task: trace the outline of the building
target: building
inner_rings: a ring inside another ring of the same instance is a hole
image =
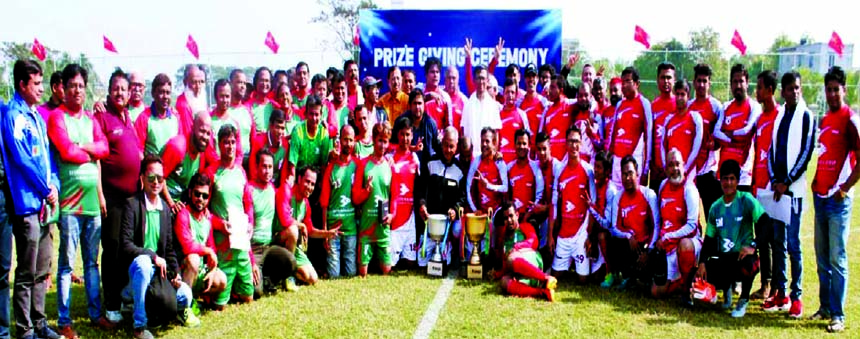
[[[808,44],[802,40],[800,45],[779,49],[779,65],[778,69],[780,74],[803,67],[808,68],[819,74],[825,74],[830,67],[835,66],[839,66],[846,70],[851,70],[853,61],[853,44],[846,44],[841,58],[829,47],[827,43],[812,43]]]

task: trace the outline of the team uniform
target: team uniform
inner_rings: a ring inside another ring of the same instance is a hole
[[[377,163],[369,156],[359,164],[352,191],[353,201],[357,206],[361,206],[361,216],[358,231],[358,253],[360,266],[367,266],[374,254],[378,256],[380,263],[387,266],[393,265],[389,248],[390,240],[390,225],[381,224],[380,220],[385,216],[379,214],[380,209],[386,210],[382,205],[391,203],[391,185],[393,173],[391,159],[385,156]],[[373,178],[371,192],[364,194],[364,181]]]
[[[174,224],[174,233],[182,251],[183,258],[189,255],[194,254],[201,256],[205,253],[206,248],[216,251],[214,239],[214,230],[212,227],[212,216],[208,209],[204,209],[199,215],[195,216],[190,206],[185,206],[176,216]],[[190,286],[194,295],[199,295],[205,288],[205,277],[214,267],[209,267],[207,263],[201,258],[198,268],[198,275],[193,286]]]
[[[253,118],[253,123],[257,133],[264,133],[268,131],[269,123],[269,119],[274,108],[273,102],[267,98],[264,98],[262,102],[257,102],[252,99],[247,105],[251,110]],[[295,99],[293,102],[296,103]]]
[[[613,156],[612,180],[618,187],[622,187],[621,178],[621,160],[630,154],[636,159],[640,173],[644,175],[648,167],[648,162],[651,158],[652,132],[652,122],[651,105],[644,96],[638,94],[634,99],[624,99],[618,103],[615,114],[609,147],[610,152]]]
[[[608,251],[613,269],[621,272],[623,276],[628,277],[633,273],[636,258],[634,249],[629,248],[629,238],[634,238],[642,247],[653,248],[659,234],[661,222],[656,194],[649,188],[639,185],[632,194],[625,191],[620,191],[608,205],[607,215],[611,217],[611,225],[610,232],[613,238]]]
[[[774,121],[778,113],[778,107],[770,111],[764,111],[759,118],[756,124],[756,129],[754,141],[754,163],[752,175],[752,192],[755,197],[759,189],[770,189],[770,177],[768,167],[769,162],[768,157],[773,137]]]
[[[416,153],[409,151],[402,153],[398,151],[392,155],[393,164],[391,185],[392,189],[392,212],[394,216],[391,226],[390,245],[392,263],[396,264],[400,258],[411,261],[417,261],[416,223],[414,209],[414,198],[418,179],[421,174],[419,161]]]
[[[241,104],[234,106],[229,106],[227,110],[227,116],[231,117],[237,124],[237,129],[241,138],[239,139],[241,148],[243,151],[243,158],[246,162],[252,154],[251,151],[251,141],[256,133],[256,127],[253,113],[248,106]],[[214,118],[212,129],[213,135],[217,135],[218,130],[214,126]]]
[[[363,159],[369,156],[373,153],[373,142],[371,138],[370,143],[365,144],[360,140],[356,139],[355,144],[355,154],[359,159]]]
[[[127,107],[130,119],[134,123],[137,119],[143,112],[147,107],[143,104],[142,100],[137,106],[133,106],[130,101]]]
[[[258,172],[259,172],[256,154],[262,149],[266,148],[273,154],[273,172],[272,181],[276,186],[280,187],[288,175],[286,163],[287,157],[290,152],[290,141],[286,136],[276,142],[272,138],[270,133],[258,133],[251,140],[251,156],[249,160],[249,166],[250,176],[249,180],[254,181]]]
[[[541,130],[545,109],[552,104],[543,96],[536,92],[532,93],[527,92],[522,99],[517,102],[516,106],[524,112],[528,120],[529,130],[532,131],[537,131]]]
[[[574,99],[567,99],[561,96],[558,101],[552,103],[546,108],[541,125],[541,131],[545,132],[549,137],[550,153],[553,158],[560,160],[566,158],[567,151],[566,140],[566,133],[573,121],[573,106],[577,101]]]
[[[689,111],[685,114],[673,114],[664,122],[661,153],[655,153],[655,159],[661,159],[661,167],[666,165],[668,158],[668,154],[671,150],[675,149],[679,151],[683,160],[683,168],[686,181],[692,182],[697,173],[696,161],[702,146],[702,139],[704,134],[702,118],[697,112]]]
[[[681,240],[685,238],[691,239],[694,247],[694,258],[690,258],[689,263],[695,265],[697,257],[701,250],[702,242],[699,229],[699,194],[692,182],[686,181],[680,185],[671,184],[667,178],[661,185],[659,194],[661,226],[659,233],[659,238],[663,243],[663,249],[666,253],[667,265],[667,281],[675,281],[687,275],[694,266],[688,267],[680,267],[678,246]]]
[[[458,91],[454,94],[448,93],[448,94],[451,99],[451,104],[447,121],[449,125],[447,126],[454,126],[459,132],[461,128],[461,124],[462,116],[464,111],[465,103],[468,99],[463,93]]]
[[[593,168],[588,164],[581,160],[579,164],[572,167],[565,161],[555,167],[552,200],[552,212],[555,217],[554,220],[560,224],[556,242],[555,255],[552,265],[553,270],[559,272],[567,271],[573,263],[578,276],[588,276],[603,264],[603,257],[599,257],[592,263],[586,252],[585,244],[588,238],[591,219],[588,212],[590,203],[586,200],[586,193],[590,197],[595,195]],[[556,225],[550,225],[554,230]]]
[[[718,167],[721,167],[723,162],[730,159],[738,162],[741,166],[741,175],[739,179],[739,186],[749,186],[752,182],[753,155],[752,150],[753,130],[762,111],[760,104],[748,98],[744,102],[730,101],[724,105],[722,118],[717,121],[714,132],[714,137],[721,142]]]
[[[288,161],[297,169],[307,166],[314,168],[317,172],[321,172],[325,167],[332,146],[332,142],[329,136],[328,131],[322,124],[318,125],[315,137],[310,137],[307,130],[308,126],[307,121],[295,127],[290,139],[290,144]]]
[[[717,122],[723,114],[722,104],[715,97],[707,96],[709,97],[691,99],[688,103],[688,109],[690,113],[697,113],[701,117],[703,130],[701,147],[696,158],[695,166],[697,171],[695,182],[700,194],[701,199],[705,210],[709,210],[711,204],[723,194],[717,176],[717,164],[719,156],[719,152],[705,146],[712,142],[716,142],[713,136]]]
[[[329,240],[331,248],[327,258],[327,271],[330,278],[340,277],[342,267],[346,276],[354,276],[356,272],[356,248],[357,244],[356,213],[351,197],[351,193],[358,167],[358,159],[350,155],[347,161],[341,161],[339,157],[329,163],[322,179],[322,191],[320,197],[320,203],[323,209],[327,211],[326,216],[329,229],[338,227],[342,233],[340,237]]]
[[[676,103],[675,96],[670,93],[669,98],[665,98],[661,95],[658,95],[651,104],[651,108],[653,123],[652,122],[653,149],[652,168],[657,171],[652,171],[652,178],[649,186],[654,190],[659,190],[661,183],[666,176],[664,172],[665,164],[662,154],[669,150],[664,149],[664,137],[666,133],[665,124],[673,115],[676,110]]]
[[[494,212],[500,206],[507,192],[507,184],[508,180],[506,166],[501,160],[497,161],[490,159],[486,159],[482,156],[477,156],[471,163],[467,178],[467,201],[472,212],[479,213],[485,213],[489,208],[493,208]],[[489,185],[482,188],[477,180],[474,179],[478,172],[489,181]]]
[[[261,185],[255,181],[248,184],[251,194],[251,200],[253,204],[253,231],[251,235],[251,248],[258,271],[262,272],[262,263],[267,250],[271,244],[273,239],[273,225],[275,221],[276,214],[275,203],[275,189],[273,183],[268,183]]]
[[[188,137],[181,135],[177,135],[169,140],[163,150],[161,156],[163,163],[163,169],[166,176],[165,186],[172,200],[179,201],[182,193],[188,186],[193,175],[213,164],[217,163],[217,155],[212,147],[208,146],[205,152],[192,155],[191,148],[194,145]]]
[[[546,185],[545,185],[543,176],[537,161],[530,160],[526,160],[526,163],[522,164],[516,160],[507,164],[507,170],[509,182],[509,191],[512,202],[519,215],[525,216],[529,209],[529,203],[533,203],[538,204],[542,202]]]
[[[186,136],[186,131],[183,130],[183,126],[178,115],[169,109],[160,116],[152,114],[153,110],[152,106],[146,108],[142,114],[135,121],[135,126],[140,144],[139,147],[145,154],[160,154],[163,148],[172,137],[180,135]]]
[[[237,143],[235,152],[236,154],[235,158],[237,162],[241,164],[244,156],[248,151],[250,137],[248,135],[241,132],[239,122],[228,114],[219,115],[214,109],[210,114],[211,118],[211,126],[212,136],[210,140],[210,144],[217,145],[217,135],[221,128],[226,125],[229,125],[235,128],[238,134],[237,137]],[[220,148],[215,147],[215,150],[218,156],[221,157]]]
[[[433,118],[436,126],[440,129],[450,125],[451,123],[448,119],[451,112],[451,98],[442,88],[437,86],[434,90],[428,90],[423,94],[427,95],[432,93],[440,97],[432,100],[425,101],[425,111],[426,115]]]
[[[516,159],[515,140],[516,130],[523,129],[530,131],[529,123],[524,111],[514,107],[510,108],[504,107],[500,113],[500,118],[502,123],[502,127],[499,133],[499,152],[501,152],[505,163],[510,163]]]
[[[588,110],[583,110],[577,106],[574,107],[573,116],[573,125],[577,127],[580,131],[582,141],[580,151],[580,158],[585,162],[593,165],[592,161],[595,156],[597,151],[602,148],[602,140],[600,133],[599,126],[601,125],[600,116],[597,112]]]
[[[503,286],[508,294],[523,297],[530,297],[545,296],[549,298],[550,293],[547,288],[539,288],[549,280],[549,276],[543,273],[543,261],[541,256],[538,252],[538,240],[533,226],[528,223],[520,223],[518,228],[512,232],[507,230],[500,233],[504,253],[507,259],[500,274],[506,276],[511,279],[507,286]]]

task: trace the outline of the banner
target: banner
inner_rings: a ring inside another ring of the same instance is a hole
[[[382,93],[387,91],[387,70],[392,66],[414,70],[418,83],[425,83],[423,66],[426,59],[432,56],[439,58],[443,65],[440,85],[444,85],[445,68],[454,64],[460,72],[460,90],[466,93],[465,76],[465,38],[472,38],[472,66],[487,66],[493,58],[495,47],[501,37],[505,42],[494,74],[500,85],[504,83],[504,70],[510,63],[519,65],[522,72],[527,64],[533,63],[538,67],[544,64],[551,64],[559,71],[562,57],[561,22],[561,10],[362,10],[359,14],[360,49],[359,66],[362,77],[369,75],[382,80],[385,85]]]

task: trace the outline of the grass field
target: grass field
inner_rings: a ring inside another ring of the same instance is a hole
[[[584,334],[615,338],[643,337],[648,338],[818,338],[831,335],[823,331],[827,323],[804,320],[789,320],[784,313],[772,314],[761,312],[761,301],[752,302],[744,319],[735,319],[716,306],[702,305],[691,311],[681,307],[676,299],[656,300],[634,292],[605,291],[596,286],[580,286],[564,281],[560,283],[555,303],[502,296],[496,284],[490,281],[476,282],[459,279],[456,283],[430,335],[434,338],[515,338],[538,337],[580,337]],[[199,328],[174,327],[152,331],[157,337],[178,338],[407,338],[412,336],[443,281],[414,273],[396,273],[391,276],[322,281],[315,287],[302,287],[298,293],[283,292],[248,305],[232,305],[222,312],[207,312],[201,318],[203,325]],[[805,202],[801,236],[804,264],[803,285],[804,317],[818,309],[818,286],[813,245],[812,205],[810,200]],[[81,285],[74,285],[72,314],[76,329],[83,338],[104,338],[131,337],[131,322],[128,316],[119,330],[103,331],[92,328],[86,315],[85,295]],[[860,296],[857,279],[850,278],[846,311],[847,330],[838,336],[848,338],[860,338]],[[852,243],[858,239],[860,217],[855,207],[848,249],[850,275],[860,273],[860,248]],[[56,325],[56,290],[51,288],[46,303],[51,326]],[[754,290],[760,285],[756,280]]]

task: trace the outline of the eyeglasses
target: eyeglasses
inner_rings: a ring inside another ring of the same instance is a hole
[[[159,183],[163,183],[165,179],[165,177],[161,175],[151,174],[146,177],[146,178],[149,183],[154,183],[158,182]]]
[[[193,192],[192,193],[193,197],[198,198],[204,199],[204,200],[209,198],[209,194],[204,192],[195,191]]]

